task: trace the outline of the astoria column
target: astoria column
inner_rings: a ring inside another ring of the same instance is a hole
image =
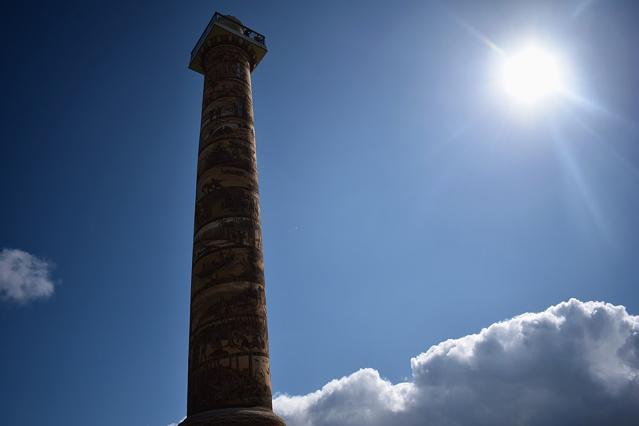
[[[266,53],[265,37],[244,26],[236,18],[216,13],[200,38],[192,53],[189,68],[204,75],[204,90],[198,155],[190,318],[187,416],[182,425],[285,425],[272,411],[272,406],[264,277],[251,86],[251,73]]]

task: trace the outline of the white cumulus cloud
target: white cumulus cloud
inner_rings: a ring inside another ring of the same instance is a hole
[[[0,252],[0,298],[20,303],[24,303],[36,299],[50,297],[54,291],[54,284],[50,278],[51,264],[45,260],[39,258],[19,249],[2,249]]]
[[[475,334],[437,344],[411,360],[412,375],[408,382],[395,384],[383,379],[375,369],[362,369],[346,377],[332,381],[313,393],[301,396],[278,395],[274,400],[274,410],[287,420],[287,426],[410,425],[447,426],[464,425],[639,425],[639,316],[628,315],[624,307],[600,302],[583,302],[572,299],[537,313],[528,313],[490,326]]]

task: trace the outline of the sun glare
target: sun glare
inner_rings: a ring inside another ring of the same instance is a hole
[[[501,75],[503,88],[512,98],[521,103],[527,105],[535,104],[542,99],[558,93],[564,88],[564,71],[558,58],[553,52],[531,43],[515,54],[507,56],[502,64]]]

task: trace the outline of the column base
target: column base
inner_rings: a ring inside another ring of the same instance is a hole
[[[238,408],[221,409],[204,412],[189,416],[177,426],[242,426],[246,425],[261,426],[286,426],[283,420],[269,409],[257,407],[242,407]]]

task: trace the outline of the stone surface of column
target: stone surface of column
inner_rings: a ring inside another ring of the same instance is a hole
[[[264,278],[251,86],[251,72],[266,52],[264,37],[242,25],[236,18],[216,13],[192,53],[190,67],[205,76],[197,173],[190,321],[187,417],[182,425],[285,425],[272,411],[272,407]]]

